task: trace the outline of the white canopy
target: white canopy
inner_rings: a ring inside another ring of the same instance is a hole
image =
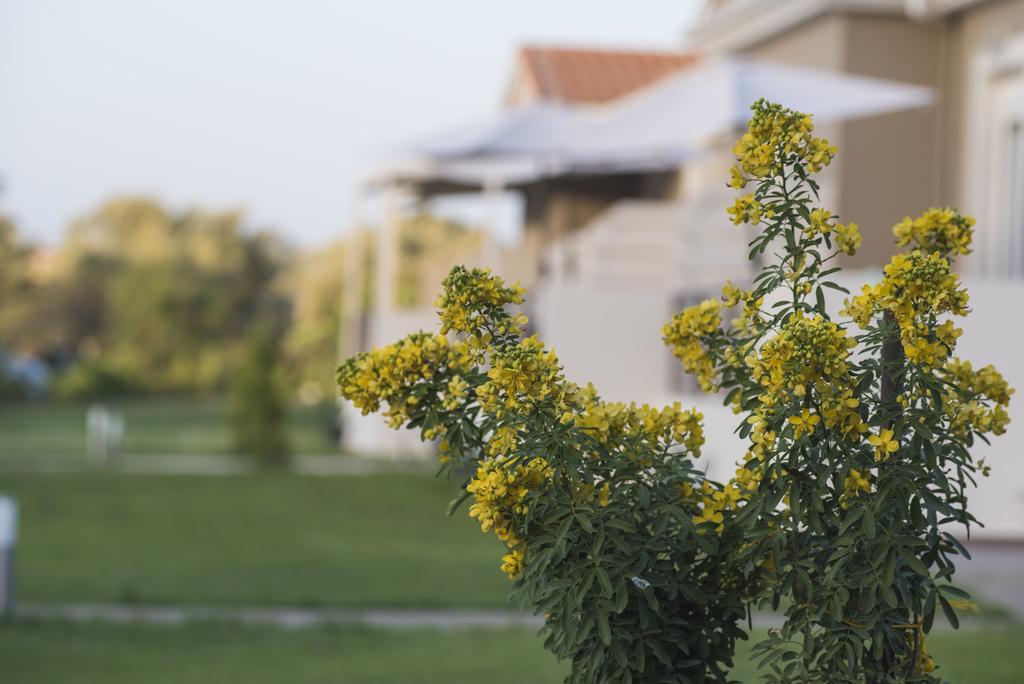
[[[477,123],[461,127],[409,147],[422,177],[474,183],[518,183],[570,173],[596,173],[670,168],[707,149],[723,136],[732,136],[750,116],[749,105],[761,97],[814,115],[817,122],[835,122],[923,107],[931,103],[931,90],[923,86],[832,71],[733,57],[690,67],[635,94],[608,105],[576,108],[544,102],[511,110]]]
[[[602,156],[618,152],[634,154],[642,150],[650,152],[706,146],[708,142],[723,135],[732,136],[749,118],[751,104],[760,97],[812,115],[818,123],[843,121],[927,106],[932,100],[930,88],[889,80],[805,67],[734,57],[687,69],[625,99],[615,103],[599,116],[604,121],[596,129],[600,135],[584,133],[573,148],[582,153]]]

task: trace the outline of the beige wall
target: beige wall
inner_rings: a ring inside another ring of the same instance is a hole
[[[906,215],[917,215],[929,207],[941,203],[936,149],[938,112],[932,107],[853,121],[843,125],[843,148],[838,160],[844,184],[839,210],[842,216],[859,224],[864,236],[864,247],[852,262],[860,265],[886,263],[895,249],[891,228]],[[901,18],[857,16],[846,19],[845,72],[890,79],[935,87],[939,76],[939,46],[943,29],[938,22],[911,22]]]
[[[857,256],[846,260],[849,265],[869,265],[885,263],[893,250],[891,227],[905,215],[919,212],[938,201],[939,178],[935,166],[936,114],[930,111],[921,110],[876,117],[820,128],[820,132],[839,147],[839,157],[822,180],[842,188],[837,206],[831,206],[844,220],[859,223],[865,243]],[[749,54],[760,58],[932,86],[937,82],[940,24],[914,23],[899,17],[833,14],[819,17],[751,48]]]
[[[988,44],[1008,35],[1024,32],[1024,3],[1020,0],[1003,0],[982,4],[950,20],[945,56],[945,95],[943,99],[945,119],[943,127],[948,141],[956,144],[948,144],[948,155],[942,176],[943,194],[953,198],[953,202],[959,203],[965,200],[965,175],[968,171],[965,158],[967,115],[969,91],[968,85],[970,66],[974,56]]]

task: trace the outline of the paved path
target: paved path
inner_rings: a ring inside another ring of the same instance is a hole
[[[109,464],[99,464],[80,457],[65,456],[11,455],[0,457],[0,473],[66,473],[111,472],[146,475],[194,475],[233,476],[249,474],[258,471],[250,459],[238,456],[211,454],[148,454],[144,455],[126,455]],[[304,455],[295,457],[290,469],[297,474],[315,476],[354,476],[408,472],[434,472],[437,464],[431,460],[408,460],[378,459],[331,455]]]
[[[67,604],[22,602],[15,605],[15,618],[87,622],[144,623],[174,625],[195,621],[230,622],[291,628],[301,628],[325,625],[359,626],[392,629],[407,629],[428,628],[448,630],[459,629],[497,629],[515,627],[539,628],[542,624],[541,618],[517,611],[457,609],[389,609],[383,608],[353,609],[303,607],[240,607],[197,605],[146,605],[81,603]]]

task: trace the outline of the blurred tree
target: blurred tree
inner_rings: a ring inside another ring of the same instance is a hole
[[[111,200],[73,223],[58,255],[56,283],[33,304],[37,346],[57,345],[78,360],[79,372],[58,387],[66,394],[83,395],[113,387],[151,391],[212,391],[225,386],[225,372],[245,330],[259,315],[286,309],[286,300],[274,290],[274,279],[291,254],[268,233],[249,234],[242,230],[242,217],[238,211],[212,212],[193,210],[172,214],[153,199],[136,197]],[[104,381],[97,387],[89,388],[88,378]]]
[[[61,245],[55,250],[32,249],[21,242],[11,221],[0,217],[0,348],[48,359],[69,370],[56,378],[54,393],[69,398],[144,392],[220,392],[228,386],[227,370],[241,352],[242,338],[253,322],[266,316],[282,322],[287,391],[309,404],[334,397],[333,373],[342,345],[353,354],[366,339],[374,269],[374,233],[361,228],[326,248],[293,253],[270,234],[245,231],[240,211],[172,210],[148,197],[121,197],[110,200],[72,222]],[[397,303],[404,308],[431,308],[436,294],[434,287],[455,262],[475,262],[483,247],[482,234],[457,223],[422,213],[409,218],[400,228]]]
[[[282,383],[280,339],[275,325],[268,320],[260,320],[253,324],[247,334],[240,364],[233,375],[231,383],[231,417],[236,449],[241,453],[254,457],[262,467],[284,467],[289,461],[289,448],[286,431],[287,403]]]
[[[405,308],[431,308],[440,292],[439,284],[454,265],[477,262],[481,257],[486,235],[461,223],[445,219],[426,213],[419,213],[402,222],[399,232],[400,246],[397,291],[398,306]]]
[[[294,387],[298,389],[300,399],[307,404],[317,403],[333,396],[333,373],[338,361],[339,334],[341,323],[342,293],[345,285],[344,266],[352,247],[350,239],[344,239],[318,250],[305,252],[297,256],[282,277],[282,286],[291,301],[291,325],[285,340],[285,350]]]

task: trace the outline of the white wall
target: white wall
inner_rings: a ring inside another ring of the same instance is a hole
[[[681,401],[684,406],[695,406],[705,414],[707,442],[703,459],[712,478],[728,478],[747,447],[732,433],[741,420],[721,404],[721,395],[674,395],[669,389],[669,366],[675,362],[661,341],[660,328],[673,315],[671,294],[652,288],[625,289],[566,284],[542,290],[534,316],[542,339],[557,350],[569,379],[581,384],[592,381],[606,400],[661,404]],[[1011,403],[1010,412],[1013,421],[1006,435],[993,439],[992,447],[979,442],[973,453],[992,464],[992,477],[983,478],[970,506],[986,527],[972,532],[980,538],[1024,538],[1024,455],[1019,444],[1024,430],[1024,348],[1024,282],[999,282],[967,279],[965,283],[971,294],[972,314],[956,322],[967,331],[960,341],[957,355],[979,367],[991,363],[997,367],[1014,387],[1022,388]],[[862,283],[876,281],[877,274],[867,272],[848,276],[842,283],[855,292]],[[838,309],[843,295],[830,297],[829,309]]]

